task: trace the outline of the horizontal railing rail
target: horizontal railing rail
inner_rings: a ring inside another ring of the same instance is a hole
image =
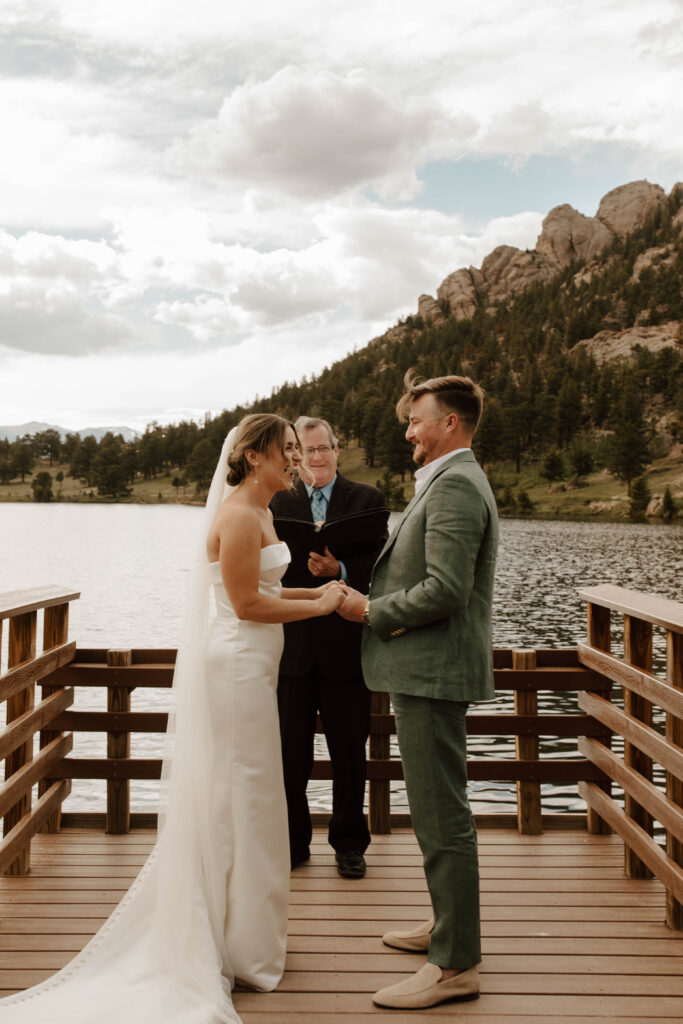
[[[672,928],[683,929],[683,604],[609,585],[580,590],[588,608],[588,644],[579,644],[578,657],[581,663],[623,689],[623,709],[612,704],[607,693],[580,693],[578,705],[604,727],[605,737],[618,734],[623,740],[623,757],[612,751],[609,739],[586,735],[579,739],[579,751],[607,776],[607,784],[583,779],[578,789],[586,801],[595,832],[613,829],[625,843],[625,874],[635,878],[659,877],[667,892],[667,922]],[[660,679],[652,672],[653,627],[664,629],[666,640],[666,679]],[[611,654],[613,612],[622,617],[623,658]],[[610,785],[613,781],[624,793],[624,807],[612,799]],[[665,791],[654,783],[654,764],[664,770]],[[664,830],[664,847],[655,839],[655,821]],[[656,726],[654,708],[660,709],[656,720],[664,719],[663,734]]]
[[[543,829],[540,785],[586,781],[606,782],[602,770],[582,757],[539,757],[539,737],[601,737],[605,727],[586,713],[538,713],[538,691],[567,693],[583,690],[598,694],[609,692],[611,681],[579,663],[575,650],[495,651],[495,688],[515,693],[515,713],[485,712],[468,715],[467,729],[470,736],[516,738],[516,757],[471,758],[467,769],[471,780],[517,783],[518,803],[517,825],[522,832],[537,833]],[[55,720],[54,727],[66,731],[107,733],[107,757],[66,757],[51,770],[57,779],[107,779],[107,831],[127,831],[130,825],[129,781],[160,779],[162,761],[160,757],[130,758],[130,737],[142,733],[164,733],[168,719],[164,711],[131,711],[131,692],[141,688],[164,688],[171,687],[176,651],[153,649],[118,652],[80,648],[71,662],[54,670],[50,681],[61,688],[106,687],[108,711],[64,710]],[[391,756],[390,739],[396,729],[387,694],[374,694],[373,699],[368,767],[370,825],[373,832],[389,831],[391,824],[390,782],[403,779],[401,760]],[[318,780],[332,779],[331,762],[320,758],[314,763],[312,777]]]
[[[53,586],[0,594],[0,642],[4,624],[8,624],[6,668],[0,671],[0,702],[6,702],[5,726],[0,731],[0,756],[5,762],[4,781],[0,786],[0,814],[3,818],[3,838],[0,844],[0,873],[25,874],[30,870],[30,840],[41,829],[56,831],[59,827],[61,805],[71,789],[71,780],[53,773],[72,749],[72,733],[55,726],[55,721],[74,702],[73,688],[54,684],[51,676],[75,658],[77,644],[68,642],[68,615],[70,602],[78,598],[80,593]],[[37,653],[39,611],[43,617],[42,653]],[[38,783],[38,801],[32,805],[32,789]],[[41,698],[36,705],[36,684],[41,684]],[[34,739],[39,734],[39,750],[36,755]]]

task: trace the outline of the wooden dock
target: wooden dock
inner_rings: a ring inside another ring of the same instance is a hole
[[[472,1003],[442,1005],[428,1011],[395,1013],[373,1007],[371,993],[418,969],[424,958],[383,947],[381,933],[427,919],[429,904],[419,850],[405,816],[391,812],[391,782],[402,778],[402,762],[391,755],[390,736],[396,730],[388,695],[374,694],[368,759],[370,845],[367,876],[358,882],[339,878],[324,833],[316,832],[311,862],[292,873],[287,971],[276,993],[236,992],[235,1004],[245,1024],[348,1024],[390,1012],[392,1024],[424,1024],[433,1018],[496,1024],[588,1024],[592,1021],[640,1024],[683,1020],[683,605],[607,584],[581,592],[587,603],[587,641],[570,650],[494,651],[495,688],[513,693],[514,712],[476,711],[467,718],[470,735],[514,737],[515,757],[478,756],[467,763],[470,780],[516,784],[517,815],[490,815],[480,830],[483,947],[482,998]],[[0,728],[0,758],[5,760],[4,781],[0,782],[0,996],[30,987],[66,965],[100,927],[128,889],[154,843],[156,815],[131,814],[129,780],[160,778],[160,759],[131,757],[131,734],[165,732],[167,713],[134,710],[132,693],[171,686],[176,651],[81,649],[67,638],[69,603],[79,595],[56,587],[0,595],[0,629],[8,619],[6,660],[0,632],[0,704],[6,702],[6,722]],[[62,808],[74,778],[107,780],[106,809],[79,815]],[[543,805],[543,787],[558,782],[575,785],[588,810],[585,815],[552,815]],[[71,754],[75,733],[104,733],[101,757],[79,758]],[[73,705],[81,687],[100,688],[107,711],[81,710]],[[540,710],[538,692],[576,694],[570,711]],[[667,653],[664,677],[653,672],[653,633],[664,632]],[[574,744],[560,756],[545,756],[538,739],[550,735]],[[623,621],[623,657],[614,655],[616,618]],[[316,761],[313,777],[331,778],[330,761]]]
[[[665,926],[665,892],[659,880],[624,878],[622,841],[614,836],[594,836],[583,830],[550,831],[538,836],[521,835],[510,829],[480,829],[483,951],[482,996],[477,1002],[443,1005],[424,1012],[394,1012],[374,1008],[370,998],[373,991],[420,967],[424,958],[383,947],[380,936],[384,929],[411,925],[428,917],[428,900],[416,837],[406,828],[372,838],[366,879],[354,882],[339,878],[324,832],[316,831],[311,862],[292,873],[287,969],[279,989],[273,993],[235,992],[235,1004],[245,1024],[347,1024],[390,1013],[392,1024],[424,1024],[433,1018],[501,1024],[584,1024],[591,1021],[646,1024],[680,1021],[683,1004],[683,935]],[[119,836],[104,835],[92,829],[63,828],[58,834],[39,834],[33,841],[31,874],[0,877],[0,996],[38,983],[66,964],[105,920],[134,879],[154,841],[154,832],[138,830]]]

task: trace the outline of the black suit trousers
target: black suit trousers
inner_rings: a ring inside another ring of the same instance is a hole
[[[336,852],[365,851],[371,839],[363,809],[366,771],[366,742],[369,734],[370,714],[370,694],[361,676],[329,679],[317,665],[308,672],[301,675],[280,675],[278,683],[278,700],[283,753],[284,780],[287,799],[291,857],[293,863],[307,858],[312,834],[311,819],[306,792],[313,765],[316,717],[319,710],[332,766],[333,782],[333,809],[329,827],[329,842]]]

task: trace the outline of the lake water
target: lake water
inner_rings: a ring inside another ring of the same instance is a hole
[[[71,604],[70,637],[84,647],[176,647],[178,638],[192,543],[202,510],[190,506],[0,504],[0,592],[50,584],[81,590],[81,599]],[[568,647],[585,638],[585,607],[577,594],[578,588],[607,582],[680,600],[683,575],[683,525],[547,522],[509,519],[502,522],[494,608],[494,644],[498,647]],[[514,809],[514,788],[504,784],[475,784],[470,795],[476,811]],[[75,780],[66,810],[102,810],[105,802],[105,783]],[[583,808],[574,786],[545,788],[545,810],[575,810]],[[508,738],[472,739],[469,750],[473,756],[512,756],[515,747]],[[152,810],[156,804],[157,783],[131,783],[133,810]],[[76,736],[74,756],[102,756],[106,746],[102,734]],[[146,710],[165,705],[167,692],[135,691],[132,698],[133,710]],[[132,756],[158,756],[162,750],[160,737],[133,737]],[[329,807],[329,783],[317,782],[310,785],[311,804],[316,810]],[[80,692],[78,708],[104,709],[106,694],[95,689]],[[568,752],[570,741],[540,741],[543,752]],[[664,656],[663,634],[655,630],[655,664],[661,670]],[[397,810],[406,806],[403,789],[397,782],[391,805]],[[567,702],[561,696],[546,699],[542,706],[563,710]],[[509,711],[509,695],[501,695],[495,705]],[[2,669],[6,667],[6,637],[2,654]]]

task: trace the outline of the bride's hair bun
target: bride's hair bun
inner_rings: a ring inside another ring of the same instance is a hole
[[[231,486],[237,486],[244,480],[248,473],[249,467],[244,453],[236,457],[234,448],[228,458],[228,464],[227,483]]]
[[[284,453],[286,428],[293,425],[280,416],[272,414],[253,414],[245,417],[239,424],[233,446],[228,459],[227,483],[231,486],[238,486],[253,471],[246,457],[246,452],[250,450],[265,453],[274,443]]]

